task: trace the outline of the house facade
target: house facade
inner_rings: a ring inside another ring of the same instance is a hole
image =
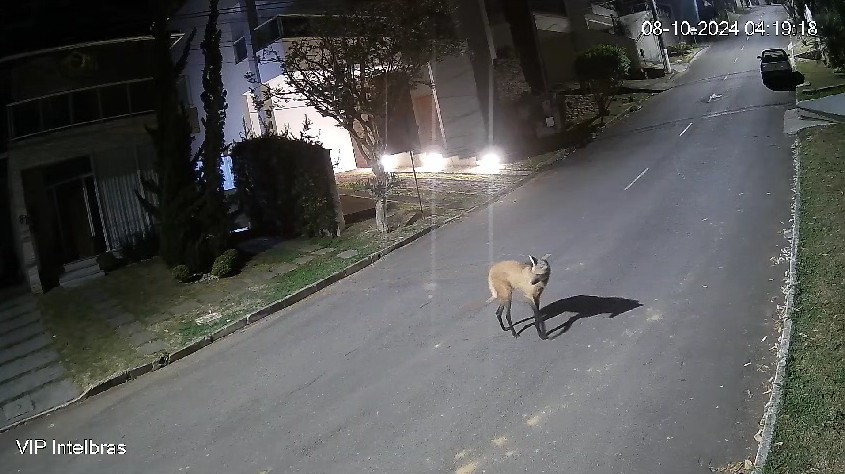
[[[10,252],[5,251],[6,274],[15,264],[33,292],[39,293],[56,285],[72,285],[101,274],[95,259],[100,253],[119,248],[122,241],[149,228],[152,222],[138,202],[135,191],[143,192],[140,179],[150,176],[154,150],[145,127],[154,124],[150,38],[125,38],[55,48],[3,58],[2,64],[4,145],[2,183],[8,203],[7,224]]]
[[[594,46],[605,44],[617,45],[627,52],[635,68],[662,64],[663,56],[657,37],[641,34],[643,22],[653,20],[648,4],[642,1],[632,2],[605,2],[585,0],[526,0],[536,33],[535,39],[541,60],[546,85],[550,90],[563,89],[576,80],[574,62],[578,54]],[[499,48],[518,47],[510,31],[507,14],[499,14],[492,17],[495,41]],[[658,4],[659,21],[668,24],[676,18],[676,11],[668,4],[662,3]],[[666,46],[676,44],[682,39],[670,34],[663,35]],[[502,5],[499,10],[506,13],[504,6],[511,4],[506,0],[488,0]]]
[[[135,193],[143,193],[142,180],[152,176],[154,150],[146,127],[154,125],[151,37],[134,37],[59,47],[2,59],[5,150],[0,148],[0,190],[8,199],[8,215],[0,215],[7,231],[0,230],[0,278],[17,268],[35,293],[57,285],[69,285],[100,274],[94,258],[100,253],[119,249],[122,242],[152,227],[151,219],[141,208]],[[572,0],[485,0],[469,2],[453,0],[455,18],[472,54],[435,58],[420,73],[433,85],[412,87],[390,118],[386,145],[400,167],[411,153],[435,152],[458,165],[470,165],[487,147],[497,144],[495,62],[500,53],[510,48],[535,59],[521,65],[534,90],[549,91],[557,81],[566,81],[576,52],[593,44],[620,43],[634,55],[640,54],[636,39],[618,34],[618,16],[591,3]],[[309,22],[319,15],[308,11],[309,2],[259,2],[252,0],[223,0],[220,4],[222,71],[228,106],[224,140],[230,144],[249,134],[287,128],[296,135],[308,117],[313,134],[329,149],[337,172],[368,167],[346,130],[301,101],[254,101],[254,97],[269,88],[286,89],[285,76],[278,63],[259,60],[268,54],[284,55],[287,42],[308,39]],[[178,87],[193,125],[195,152],[202,143],[202,78],[204,58],[199,47],[208,12],[206,0],[188,0],[171,19],[174,59],[187,46],[190,52]],[[224,189],[232,190],[231,162],[224,156]],[[194,44],[187,45],[189,33],[196,29]]]
[[[356,148],[349,133],[330,118],[321,116],[315,109],[294,97],[287,100],[252,100],[268,88],[284,91],[288,90],[284,73],[276,62],[261,60],[276,54],[283,56],[286,43],[307,39],[309,24],[325,12],[326,4],[321,2],[319,11],[308,2],[255,2],[244,0],[224,1],[220,3],[221,50],[223,55],[223,80],[227,91],[228,113],[225,134],[227,143],[239,140],[247,133],[261,133],[266,130],[289,130],[296,135],[300,132],[307,117],[310,124],[309,134],[317,137],[330,152],[337,172],[369,167]],[[487,70],[472,63],[468,56],[440,58],[421,71],[426,78],[437,84],[435,88],[421,86],[408,91],[407,97],[390,118],[390,128],[387,138],[389,151],[401,160],[407,158],[410,151],[421,152],[434,150],[457,161],[472,159],[488,143],[485,86],[486,76],[478,77]],[[182,96],[199,125],[202,116],[201,82],[204,59],[198,46],[206,17],[197,13],[207,11],[207,1],[189,0],[172,20],[172,28],[185,37],[194,27],[198,32],[183,75]],[[472,18],[481,11],[477,2],[457,2],[460,15]],[[174,57],[182,51],[178,42],[173,49]],[[486,24],[473,20],[476,26]],[[200,140],[195,140],[194,147],[199,146]]]

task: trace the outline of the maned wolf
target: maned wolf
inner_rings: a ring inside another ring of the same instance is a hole
[[[511,317],[512,294],[515,289],[521,293],[529,302],[533,310],[536,330],[541,339],[547,339],[544,321],[539,309],[539,299],[548,282],[551,270],[547,258],[551,255],[547,254],[543,258],[539,259],[529,255],[530,264],[514,261],[502,261],[494,264],[490,269],[488,275],[488,281],[491,297],[488,301],[498,300],[499,304],[496,314],[503,331],[511,330],[513,337],[518,337],[518,333],[514,329]],[[505,327],[502,317],[504,311],[509,327]]]

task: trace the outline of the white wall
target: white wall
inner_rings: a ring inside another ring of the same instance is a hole
[[[647,11],[643,11],[619,17],[619,21],[624,24],[630,37],[635,40],[638,57],[647,61],[655,63],[662,63],[662,54],[657,36],[653,35],[646,35],[642,34],[642,24],[647,20],[651,21],[651,13]]]
[[[244,134],[244,121],[249,130],[258,132],[257,113],[250,116],[247,96],[251,88],[257,89],[258,85],[250,82],[245,76],[250,72],[249,59],[235,64],[234,41],[248,33],[248,27],[245,10],[239,9],[237,0],[221,0],[219,7],[222,12],[218,20],[218,26],[221,31],[221,52],[223,59],[221,75],[227,94],[227,115],[224,130],[225,142],[230,144],[241,139]],[[192,28],[196,28],[196,33],[183,74],[187,81],[187,95],[184,99],[189,107],[195,107],[200,121],[200,132],[195,135],[192,147],[194,153],[201,146],[203,138],[201,120],[204,116],[203,105],[201,100],[202,86],[202,74],[205,62],[200,46],[207,20],[206,16],[196,14],[208,10],[208,0],[188,0],[171,22],[171,27],[185,33],[185,37],[172,48],[172,55],[177,58],[183,50],[186,39]],[[281,70],[277,63],[260,63],[258,69],[263,82],[281,75]],[[259,25],[284,10],[263,5],[257,9]],[[224,175],[230,176],[230,171],[224,167]]]
[[[433,64],[432,69],[440,117],[445,135],[445,156],[459,156],[466,157],[473,156],[486,144],[487,136],[486,126],[481,110],[482,105],[478,96],[474,72],[468,56],[445,57]]]
[[[309,134],[317,137],[325,148],[329,149],[333,163],[338,163],[335,167],[335,172],[348,171],[356,168],[351,138],[349,133],[339,125],[334,119],[322,116],[312,107],[306,105],[303,101],[292,99],[288,101],[279,101],[275,104],[274,111],[275,120],[280,131],[287,126],[296,137],[302,130],[306,115],[312,123]],[[267,82],[271,87],[286,90],[285,80],[283,76],[279,76]]]

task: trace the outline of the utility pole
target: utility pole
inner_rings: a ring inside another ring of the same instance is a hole
[[[485,0],[478,0],[478,2],[489,52],[488,79],[488,147],[492,146],[495,139],[494,118],[495,86],[495,70],[494,66],[496,57],[496,51],[491,30],[486,8],[486,4]]]
[[[672,71],[667,49],[662,35],[657,35],[659,46],[661,50],[663,62],[664,72],[668,74]],[[648,3],[652,13],[653,20],[655,23],[659,21],[658,13],[656,5],[655,0],[649,0]]]

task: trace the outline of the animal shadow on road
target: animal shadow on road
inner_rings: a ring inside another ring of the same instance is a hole
[[[619,315],[637,308],[643,306],[639,301],[620,297],[606,297],[579,295],[558,300],[543,307],[540,311],[547,328],[550,320],[565,313],[574,313],[562,324],[552,329],[547,330],[548,338],[553,339],[568,331],[577,320],[607,313],[609,318],[613,318]],[[521,328],[520,333],[534,324],[530,324]],[[529,318],[520,322],[526,322],[534,318]]]

